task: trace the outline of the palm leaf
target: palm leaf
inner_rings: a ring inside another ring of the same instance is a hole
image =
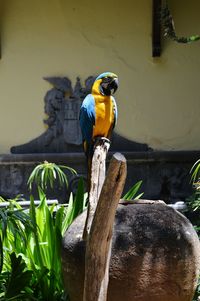
[[[200,158],[192,167],[190,171],[190,174],[192,174],[191,176],[191,180],[193,183],[198,179],[200,170]]]
[[[58,182],[60,186],[64,186],[64,185],[68,186],[68,182],[66,174],[64,173],[62,169],[66,169],[67,170],[73,174],[76,174],[76,171],[72,168],[66,166],[60,165],[58,165],[54,163],[50,163],[46,161],[45,162],[36,166],[30,175],[30,176],[27,183],[30,190],[32,189],[33,183],[34,183],[38,186],[40,186],[43,190],[47,189],[48,183],[52,189],[54,185],[54,183],[58,178]]]

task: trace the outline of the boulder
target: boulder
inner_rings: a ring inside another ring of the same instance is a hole
[[[119,204],[116,212],[112,244],[112,252],[110,266],[110,271],[108,293],[107,301],[191,301],[196,287],[200,266],[200,243],[197,235],[191,223],[184,215],[162,203],[151,201],[141,201],[137,203],[131,202],[127,204]],[[81,301],[83,296],[84,274],[85,243],[82,239],[82,234],[86,216],[86,211],[74,221],[65,234],[63,239],[62,254],[62,259],[64,280],[66,289],[70,296],[70,301]]]

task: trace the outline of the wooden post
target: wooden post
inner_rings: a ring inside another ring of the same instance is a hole
[[[161,54],[161,7],[162,1],[160,0],[153,0],[152,9],[152,56],[155,57],[159,57]]]
[[[98,139],[97,140],[94,147],[94,152],[92,160],[91,173],[91,178],[90,180],[91,182],[89,194],[89,200],[87,212],[87,216],[85,225],[83,233],[83,239],[86,240],[89,234],[90,229],[92,221],[96,208],[97,204],[101,191],[105,179],[106,169],[106,159],[107,153],[110,145],[110,141],[106,138],[102,137]]]
[[[126,160],[123,155],[116,153],[113,157],[110,163],[107,175],[100,196],[90,230],[86,245],[85,270],[84,292],[83,301],[107,301],[107,290],[109,278],[109,264],[111,251],[112,231],[116,209],[122,193],[126,177]]]

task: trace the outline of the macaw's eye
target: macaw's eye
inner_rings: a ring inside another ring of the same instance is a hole
[[[102,83],[110,83],[112,80],[112,78],[110,77],[105,77],[102,79]]]
[[[101,85],[102,88],[107,89],[109,85],[109,82],[102,82]]]

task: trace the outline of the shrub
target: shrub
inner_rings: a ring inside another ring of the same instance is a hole
[[[46,194],[44,190],[47,189],[48,184],[53,185],[55,179],[58,178],[61,185],[68,185],[66,177],[61,168],[52,163],[45,162],[41,165],[37,166],[31,175],[28,182],[30,186],[36,181],[38,188],[40,202],[39,206],[35,206],[33,196],[30,196],[30,206],[29,210],[23,210],[18,201],[20,199],[8,200],[0,199],[1,203],[8,202],[7,208],[0,208],[0,296],[0,300],[50,300],[54,301],[61,300],[67,300],[67,296],[64,291],[61,266],[61,244],[62,236],[77,215],[85,209],[87,196],[84,192],[84,184],[82,179],[80,179],[76,195],[71,194],[68,205],[59,205],[53,204],[50,208],[47,204]],[[76,171],[67,168],[74,173]]]

